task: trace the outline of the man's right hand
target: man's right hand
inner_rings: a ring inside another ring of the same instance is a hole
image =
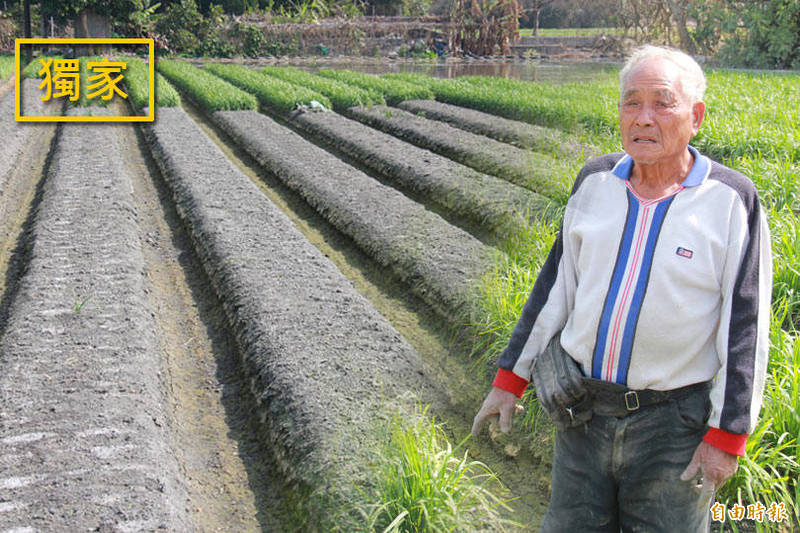
[[[499,426],[501,431],[506,434],[510,432],[512,418],[515,414],[520,413],[525,409],[521,406],[516,404],[518,398],[514,394],[494,386],[485,399],[481,408],[475,417],[471,432],[473,436],[477,436],[487,420],[494,425],[499,420]]]

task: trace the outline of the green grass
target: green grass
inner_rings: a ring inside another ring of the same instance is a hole
[[[0,81],[10,77],[14,75],[14,56],[0,55]]]
[[[797,330],[787,330],[779,327],[784,321],[787,310],[784,305],[774,311],[770,339],[770,359],[763,405],[758,425],[748,440],[746,450],[747,456],[739,460],[739,469],[732,479],[718,492],[717,500],[730,506],[737,502],[745,506],[750,503],[760,502],[768,507],[772,502],[783,503],[789,516],[800,517],[799,486],[800,468],[797,457],[800,438],[800,347]],[[765,520],[763,524],[757,524],[758,531],[778,531],[776,525]]]
[[[262,105],[282,114],[286,114],[294,110],[300,105],[306,105],[315,100],[328,108],[333,108],[330,100],[320,93],[304,87],[298,86],[239,65],[218,64],[212,63],[205,66],[205,70],[254,95]]]
[[[186,63],[170,60],[159,60],[156,64],[157,70],[192,99],[210,113],[222,110],[257,110],[258,102],[254,96],[234,86],[217,76]]]
[[[318,75],[338,80],[345,83],[382,94],[386,102],[390,105],[395,105],[401,101],[413,99],[434,99],[434,94],[428,87],[421,85],[413,85],[404,81],[346,70],[334,69],[323,69],[316,71]]]
[[[356,504],[363,518],[366,531],[393,532],[495,531],[504,529],[510,523],[500,517],[500,509],[508,510],[504,497],[505,491],[497,479],[483,463],[469,459],[467,450],[462,448],[464,441],[455,447],[450,444],[442,428],[423,411],[410,421],[395,415],[389,425],[385,448],[374,468],[375,487],[363,495],[368,503]]]
[[[708,74],[709,87],[706,97],[707,109],[706,118],[694,143],[699,148],[716,158],[751,156],[759,154],[772,158],[787,156],[796,161],[800,161],[800,89],[800,74],[743,73],[739,72],[713,71]]]
[[[344,83],[334,79],[316,75],[291,67],[283,67],[271,66],[262,69],[261,72],[295,85],[309,88],[318,92],[329,98],[335,110],[342,111],[354,106],[364,106],[376,104],[386,104],[383,96],[379,93]]]
[[[130,101],[135,109],[140,110],[149,106],[149,78],[148,65],[139,58],[126,58],[127,68],[124,79]],[[155,107],[180,107],[180,97],[175,89],[160,73],[156,72],[155,87]]]
[[[589,133],[604,140],[598,145],[605,148],[616,131],[616,110],[617,84],[615,74],[610,72],[598,75],[598,81],[592,84],[578,83],[558,85],[534,83],[515,79],[478,76],[467,76],[454,79],[441,79],[406,73],[396,73],[384,75],[384,79],[400,80],[428,87],[439,101],[474,109],[516,120],[559,129],[582,135]]]

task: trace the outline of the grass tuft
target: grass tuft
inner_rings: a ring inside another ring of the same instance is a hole
[[[23,78],[41,78],[44,76],[39,74],[42,68],[42,64],[41,60],[45,61],[50,60],[61,59],[61,56],[40,56],[35,58],[27,65],[22,69],[22,74]]]
[[[503,496],[504,490],[497,478],[483,463],[469,459],[467,450],[462,448],[464,441],[453,448],[442,429],[424,410],[418,411],[412,422],[395,415],[389,424],[387,443],[376,469],[376,484],[373,494],[366,494],[368,503],[359,509],[366,523],[368,531],[393,532],[484,531],[501,530],[512,523],[500,517],[500,510],[510,510]]]

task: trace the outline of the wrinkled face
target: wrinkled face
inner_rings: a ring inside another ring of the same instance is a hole
[[[676,65],[668,61],[660,59],[643,60],[630,74],[624,88],[619,105],[620,130],[624,149],[633,159],[635,163],[644,164],[672,163],[686,152],[689,141],[697,132],[702,121],[705,107],[702,102],[691,104],[681,91],[681,72]]]

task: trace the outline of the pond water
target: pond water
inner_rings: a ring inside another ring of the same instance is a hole
[[[582,62],[554,63],[534,61],[493,59],[422,61],[389,60],[341,59],[334,58],[330,60],[321,59],[296,61],[289,60],[287,64],[312,71],[322,68],[339,68],[359,71],[374,74],[381,74],[391,72],[410,72],[445,78],[452,78],[468,75],[478,75],[514,78],[530,81],[557,83],[568,83],[590,81],[601,73],[618,70],[619,65],[608,62]]]

